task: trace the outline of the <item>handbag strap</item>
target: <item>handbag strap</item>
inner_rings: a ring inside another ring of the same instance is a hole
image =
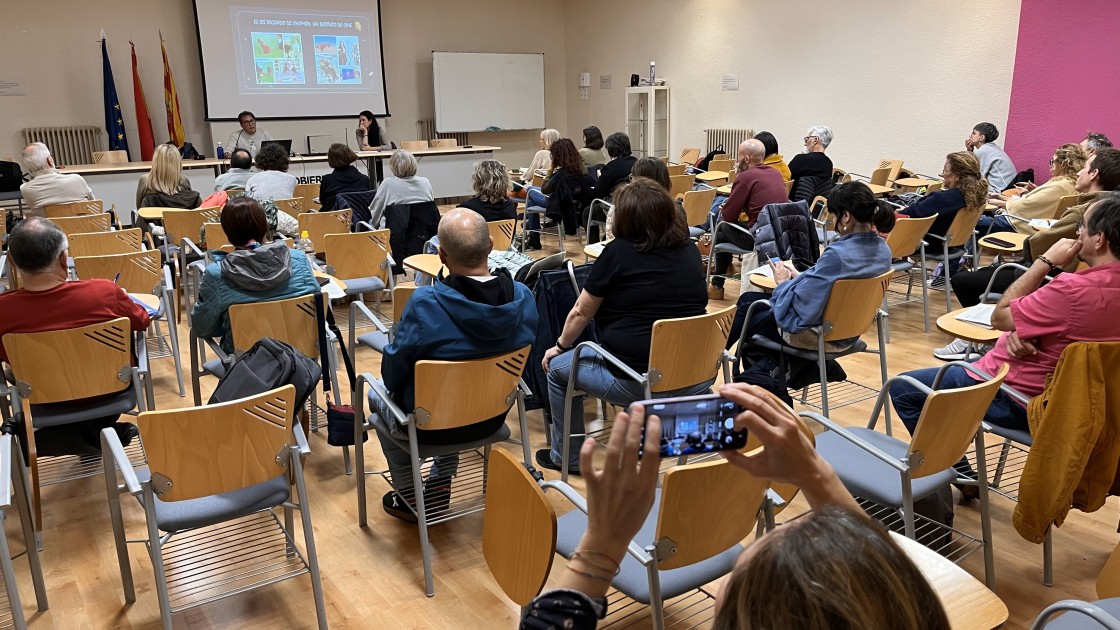
[[[329,366],[327,337],[326,333],[328,329],[340,340],[339,345],[340,354],[346,371],[351,391],[356,385],[356,379],[354,367],[345,344],[341,343],[342,336],[334,318],[333,311],[325,306],[326,295],[320,292],[315,300],[320,350],[320,359],[322,363],[323,374],[330,375]],[[329,377],[323,380],[324,392],[330,393]]]

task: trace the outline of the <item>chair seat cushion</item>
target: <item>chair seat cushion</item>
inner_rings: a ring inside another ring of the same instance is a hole
[[[1033,438],[1029,432],[1025,431],[1006,428],[992,424],[988,424],[988,432],[998,436],[1012,440],[1014,442],[1028,446],[1033,445]]]
[[[1104,627],[1087,615],[1077,611],[1068,611],[1056,617],[1051,617],[1051,621],[1044,626],[1049,630],[1098,630]],[[1110,598],[1091,602],[1114,617],[1120,618],[1120,598]]]
[[[346,295],[354,295],[383,290],[387,287],[381,278],[375,276],[366,278],[348,279],[344,280],[346,286],[345,291]]]
[[[99,398],[57,403],[29,405],[34,428],[64,425],[91,419],[123,414],[136,408],[137,402],[133,388],[130,386],[120,392]]]
[[[704,234],[705,230],[701,228],[693,226],[689,227],[690,238],[698,238]]]
[[[729,253],[739,255],[747,254],[751,252],[751,249],[745,249],[728,242],[720,242],[712,247],[714,252]]]
[[[388,334],[378,330],[361,335],[356,338],[357,343],[371,348],[380,353],[384,353],[384,348],[390,343]]]
[[[162,532],[174,532],[201,527],[229,520],[278,505],[287,500],[290,495],[290,487],[287,474],[282,474],[270,480],[229,492],[201,498],[172,502],[165,502],[156,497],[154,507],[157,525]],[[136,471],[139,479],[143,482],[150,478],[150,470],[145,467]]]
[[[704,561],[680,568],[658,572],[662,601],[675,597],[713,581],[730,572],[743,549],[742,545],[737,545]],[[620,571],[611,584],[629,597],[645,605],[650,604],[650,592],[647,569],[627,552],[622,562]],[[571,556],[587,528],[587,516],[578,509],[573,509],[557,519],[556,551],[566,558]],[[661,490],[657,489],[653,507],[634,540],[643,545],[654,542],[656,531]]]
[[[818,357],[817,351],[798,348],[787,345],[782,345],[761,335],[755,335],[750,340],[751,344],[788,355],[816,362]],[[858,339],[855,343],[843,350],[832,352],[826,352],[826,360],[834,360],[852,354],[863,352],[867,349],[866,343]]]
[[[828,431],[817,436],[817,449],[821,456],[830,463],[848,490],[855,496],[871,500],[882,505],[897,508],[903,505],[901,475],[895,469],[834,432]],[[906,456],[908,444],[874,430],[860,427],[854,427],[847,430],[852,434],[893,457],[901,459]],[[951,468],[912,481],[912,496],[915,501],[932,493],[956,479],[956,471]]]
[[[908,271],[914,267],[914,263],[907,259],[902,259],[892,263],[892,271],[899,272]]]
[[[419,456],[424,459],[441,455],[446,455],[484,447],[510,438],[511,432],[508,426],[503,423],[496,431],[480,439],[456,444],[428,444],[422,443],[418,445]],[[391,433],[387,422],[378,414],[374,413],[369,415],[367,419],[376,429],[379,433],[389,438],[406,452],[411,451],[407,437],[402,439]]]

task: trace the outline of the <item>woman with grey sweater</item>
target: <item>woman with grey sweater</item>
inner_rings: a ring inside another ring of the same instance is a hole
[[[402,149],[397,149],[389,159],[390,169],[393,175],[378,184],[376,194],[369,207],[372,218],[378,223],[375,227],[381,228],[384,220],[383,214],[386,207],[391,205],[415,203],[435,200],[429,179],[416,175],[417,161],[411,153]]]

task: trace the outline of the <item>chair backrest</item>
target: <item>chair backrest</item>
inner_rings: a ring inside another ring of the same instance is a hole
[[[925,196],[935,192],[940,191],[943,187],[943,182],[935,182],[927,187],[926,189]]]
[[[784,183],[786,188],[787,196],[787,197],[791,194],[793,185],[793,180],[785,180]]]
[[[309,184],[297,184],[293,193],[295,198],[302,199],[302,211],[318,210],[322,205],[313,201],[320,196],[321,183],[311,183]]]
[[[69,255],[75,258],[85,256],[96,256],[137,252],[141,250],[143,242],[142,230],[137,228],[116,231],[72,234],[68,236],[69,248]]]
[[[72,234],[83,233],[106,232],[110,230],[111,226],[111,216],[107,213],[101,213],[78,216],[62,217],[55,217],[48,219],[54,223],[65,233],[68,238]]]
[[[72,217],[104,213],[103,201],[99,199],[93,200],[83,200],[58,204],[52,204],[43,206],[44,216],[51,219],[59,217]]]
[[[862,279],[845,279],[837,281],[833,286],[822,317],[823,322],[832,329],[825,336],[826,341],[842,340],[860,336],[868,329],[882,302],[893,272],[889,271],[879,276]]]
[[[891,172],[891,168],[889,166],[875,169],[872,173],[870,179],[870,183],[874,185],[885,186],[889,180],[889,176]]]
[[[10,333],[3,336],[2,342],[18,385],[29,403],[40,404],[70,401],[119,392],[126,388],[131,379],[131,333],[129,319],[122,317],[110,321],[76,328],[32,333]]]
[[[310,358],[319,357],[317,320],[315,301],[320,294],[310,294],[289,299],[238,304],[229,307],[229,319],[234,348],[238,351],[245,351],[262,338],[269,337],[286,342]]]
[[[970,239],[976,227],[978,221],[982,213],[978,210],[970,210],[963,208],[957,212],[952,222],[946,232],[946,247],[959,247],[965,245]]]
[[[682,163],[678,164],[671,164],[666,166],[670,176],[677,175],[683,175],[688,166],[687,164]]]
[[[232,251],[234,246],[230,242],[220,222],[204,223],[206,238],[207,251],[213,252],[221,250]]]
[[[908,454],[921,453],[921,461],[911,468],[911,477],[915,479],[937,473],[951,467],[961,459],[972,444],[974,436],[1009,370],[1009,365],[1004,363],[992,379],[962,388],[937,390],[927,397],[909,446]]]
[[[663,477],[657,527],[653,543],[667,539],[672,541],[673,552],[659,559],[657,568],[663,571],[683,567],[705,560],[728,550],[750,535],[755,526],[756,518],[770,481],[752,476],[724,460],[670,467]]]
[[[696,163],[700,156],[700,149],[695,147],[682,147],[678,162],[689,165]]]
[[[396,284],[393,289],[393,312],[392,317],[394,323],[398,323],[402,317],[405,306],[418,287],[415,283],[403,283],[401,284]]]
[[[304,204],[304,199],[301,197],[294,197],[290,198],[278,199],[273,200],[276,204],[278,209],[294,217],[306,211]]]
[[[683,194],[691,189],[695,178],[691,175],[682,174],[680,175],[670,175],[671,186],[670,189],[670,196],[675,199],[679,195]]]
[[[825,231],[833,229],[834,220],[834,216],[827,211],[827,196],[819,195],[812,199],[810,206],[810,213],[814,219],[823,223]]]
[[[93,256],[74,257],[74,266],[77,277],[83,280],[96,278],[112,280],[127,292],[141,294],[152,294],[162,279],[161,253],[157,250],[148,250],[127,253]]]
[[[837,184],[848,183],[851,181],[851,176],[843,169],[833,167],[832,181]]]
[[[197,244],[200,240],[203,223],[211,222],[219,222],[221,208],[209,208],[186,209],[168,209],[163,212],[163,222],[167,243],[178,244],[182,239],[186,238]]]
[[[713,155],[712,160],[727,160],[731,159],[728,154],[724,153],[717,153]]]
[[[709,188],[702,190],[689,190],[684,193],[683,204],[686,216],[686,224],[690,226],[702,225],[708,217],[717,192],[715,188]]]
[[[886,158],[880,160],[878,164],[877,169],[885,168],[889,169],[886,181],[889,182],[893,182],[898,179],[904,161]]]
[[[410,141],[401,141],[401,148],[407,151],[412,151],[421,150],[429,148],[429,143],[425,140],[414,140]]]
[[[530,347],[526,346],[508,353],[473,360],[455,361],[422,360],[415,364],[415,414],[417,430],[440,430],[470,425],[496,416],[508,410],[515,401],[516,390],[523,370],[529,358]]]
[[[730,159],[713,159],[709,164],[708,171],[716,171],[729,172],[734,164],[734,160]]]
[[[457,147],[457,140],[453,138],[443,138],[439,139],[434,139],[430,141],[430,148],[452,148]]]
[[[487,223],[490,236],[493,241],[492,250],[506,250],[511,247],[514,235],[516,231],[516,219],[504,219],[506,220],[492,221]]]
[[[660,320],[653,323],[649,361],[649,370],[652,392],[663,392],[701,383],[714,377],[718,371],[721,357],[727,342],[736,309],[735,305],[699,316]]]
[[[909,169],[902,167],[900,167],[896,175],[896,179],[911,178],[915,177],[915,173]]]
[[[129,157],[126,150],[113,150],[109,151],[92,151],[92,160],[94,164],[102,164],[125,163],[129,162]]]
[[[894,227],[886,239],[886,243],[890,249],[892,258],[903,258],[912,254],[917,251],[920,243],[936,219],[937,215],[921,218],[900,218],[896,220]]]
[[[504,593],[518,605],[525,606],[542,591],[552,567],[557,533],[556,513],[542,490],[523,465],[503,449],[492,449],[488,467],[482,541],[483,555],[492,574]]]
[[[351,225],[352,211],[349,209],[337,210],[338,211],[302,213],[297,216],[300,233],[307,231],[316,252],[325,252],[325,237],[329,234],[343,234],[351,232]]]
[[[1053,219],[1060,219],[1070,207],[1075,205],[1079,202],[1080,194],[1074,194],[1072,195],[1068,195],[1061,197],[1057,205],[1055,213],[1052,216]]]
[[[324,237],[326,257],[334,268],[334,276],[344,281],[353,279],[379,277],[389,287],[391,269],[388,263],[389,243],[389,229],[369,232],[329,234]]]
[[[538,173],[531,173],[531,185],[539,188],[539,187],[543,186],[544,181],[544,177]]]
[[[294,442],[293,429],[295,387],[290,384],[252,397],[223,403],[180,409],[141,412],[137,419],[151,476],[152,489],[161,500],[170,502],[188,500],[230,492],[273,479],[287,472],[290,461],[285,452]]]

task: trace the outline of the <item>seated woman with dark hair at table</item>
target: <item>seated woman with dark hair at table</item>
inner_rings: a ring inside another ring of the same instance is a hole
[[[360,172],[353,164],[357,161],[358,157],[347,145],[339,143],[333,143],[328,150],[328,164],[334,170],[322,177],[320,188],[320,195],[321,211],[335,210],[335,198],[340,193],[370,191],[370,181],[368,176]]]
[[[851,182],[836,187],[828,197],[827,209],[835,218],[835,228],[839,236],[823,252],[815,265],[802,273],[783,264],[771,264],[777,286],[772,294],[757,292],[745,293],[738,298],[736,315],[728,342],[728,349],[739,340],[750,305],[759,300],[770,300],[771,308],[756,308],[746,335],[747,340],[756,335],[761,335],[773,341],[810,349],[817,349],[815,336],[810,337],[809,328],[820,324],[834,284],[839,280],[870,278],[886,273],[891,267],[890,249],[876,231],[887,232],[894,226],[895,215],[884,203],[880,203],[865,183]],[[753,346],[740,351],[753,361],[763,357],[774,358],[767,350]],[[835,350],[851,346],[855,339],[830,342]],[[760,257],[769,254],[760,251]]]

